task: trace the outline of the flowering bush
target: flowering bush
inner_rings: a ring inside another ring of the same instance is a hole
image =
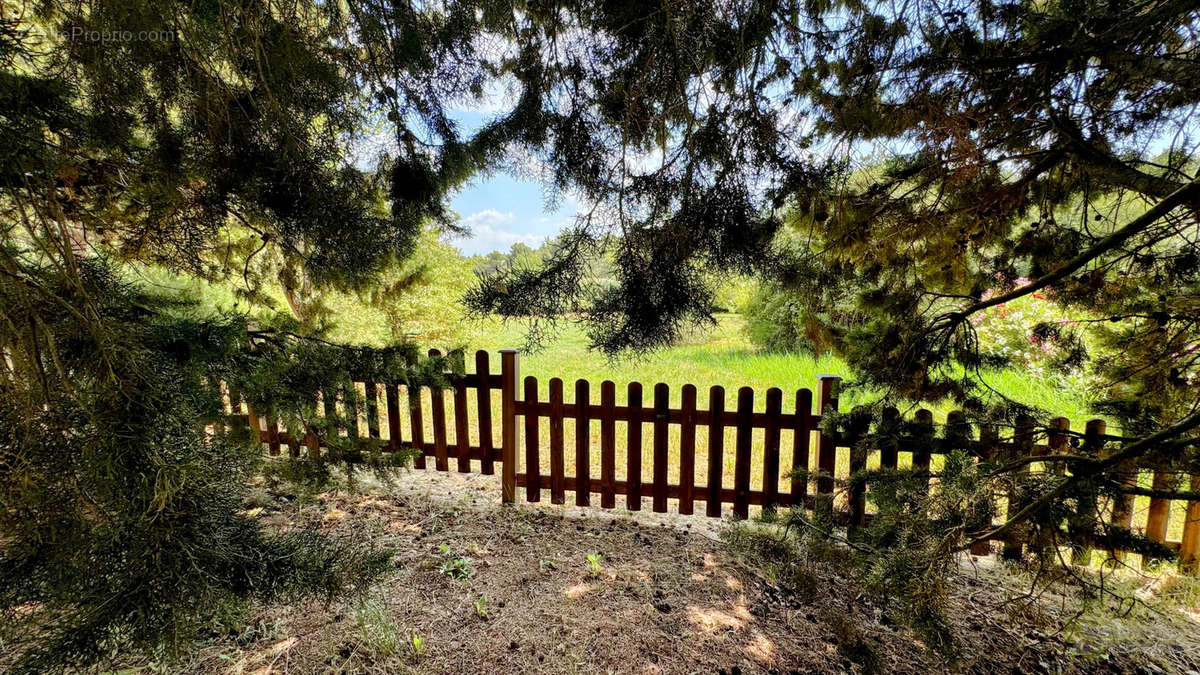
[[[1070,317],[1064,309],[1054,302],[1049,292],[1039,292],[997,305],[972,317],[971,321],[976,332],[980,353],[988,363],[998,366],[1017,368],[1035,375],[1053,378],[1064,383],[1078,383],[1084,375],[1082,365],[1086,352],[1078,322]],[[1030,283],[1027,279],[1017,279],[1018,287]]]

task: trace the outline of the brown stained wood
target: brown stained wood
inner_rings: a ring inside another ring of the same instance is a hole
[[[764,431],[763,491],[766,496],[765,512],[775,512],[778,506],[780,457],[780,427],[779,420],[782,410],[782,390],[772,387],[766,392],[766,406],[767,424]]]
[[[559,378],[551,378],[549,385],[549,392],[551,408],[551,413],[549,417],[551,484],[551,503],[556,504],[563,504],[565,500],[564,480],[565,476],[563,400],[563,381]]]
[[[711,517],[721,517],[721,502],[722,480],[724,470],[723,459],[724,437],[724,418],[725,392],[723,387],[719,386],[710,387],[709,409],[712,414],[709,424],[708,443],[708,473],[706,509],[706,514]]]
[[[750,423],[750,416],[753,411],[754,391],[749,387],[741,387],[738,392],[737,405],[739,421],[736,428],[735,439],[735,470],[734,481],[735,499],[733,509],[735,517],[743,519],[748,518],[750,483],[750,471],[753,428]]]
[[[866,522],[866,509],[865,484],[858,481],[851,481],[848,492],[849,511],[848,530],[848,535],[853,536]],[[848,468],[851,478],[866,470],[868,447],[861,443],[854,443],[849,449],[849,463]]]
[[[735,500],[734,488],[723,488],[718,493],[719,503],[731,503]],[[761,506],[765,500],[762,492],[757,490],[751,490],[748,497],[750,506]],[[565,490],[574,491],[583,487],[582,481],[571,475],[565,478]],[[626,495],[628,489],[627,482],[623,480],[614,481],[614,490],[617,495]],[[694,490],[697,500],[704,501],[707,497],[707,491],[704,486],[695,486]],[[681,489],[680,485],[670,484],[668,488],[668,498],[678,498]],[[780,506],[787,507],[793,505],[788,494],[780,494]],[[601,488],[599,479],[593,478],[590,482],[590,491],[599,492]],[[526,486],[526,474],[518,473],[516,477],[517,486],[522,487]]]
[[[978,452],[978,459],[982,462],[991,462],[995,457],[998,440],[998,430],[995,425],[985,425],[980,428]],[[991,541],[981,541],[972,545],[969,552],[973,555],[982,556],[991,555]],[[975,531],[980,532],[990,527],[993,523],[985,522],[976,524]]]
[[[539,420],[538,415],[526,413],[524,417],[525,451],[525,469],[527,493],[526,497],[528,502],[539,502],[541,485],[540,459]],[[536,377],[528,376],[524,378],[524,401],[538,401],[538,382]]]
[[[579,481],[580,488],[575,490],[575,503],[579,506],[590,506],[590,492],[589,487],[591,483],[590,472],[590,420],[588,412],[590,394],[588,381],[580,379],[575,382],[575,400],[577,404],[575,419],[575,456],[576,476]]]
[[[898,425],[900,421],[900,414],[897,408],[889,406],[881,411],[880,432],[893,437],[883,439],[880,444],[880,468],[894,470],[898,468],[899,445],[898,432]]]
[[[1016,420],[1013,433],[1013,442],[1006,460],[1011,461],[1031,456],[1034,451],[1034,420],[1027,416],[1021,416]],[[1026,465],[1012,474],[1012,483],[1008,489],[1008,502],[1006,518],[1012,518],[1024,505],[1025,499],[1020,495],[1028,469]],[[1016,531],[1005,537],[1002,552],[1003,559],[1018,560],[1022,557],[1022,543]]]
[[[430,387],[431,407],[430,411],[433,424],[435,469],[439,471],[449,471],[447,430],[445,404],[445,392],[442,388]]]
[[[680,480],[679,513],[686,515],[693,514],[695,467],[696,410],[697,388],[691,384],[685,384],[681,391],[681,402],[682,416],[680,440]]]
[[[819,436],[818,455],[818,467],[820,474],[817,480],[817,490],[821,508],[827,518],[831,516],[833,508],[833,497],[835,481],[837,438],[822,431]],[[834,376],[819,376],[819,408],[822,414],[838,410],[838,384],[841,379]]]
[[[359,417],[361,412],[357,390],[357,383],[352,381],[345,384],[343,390],[343,402],[347,409],[348,423],[346,427],[348,436],[354,438],[358,438],[362,436],[359,426]]]
[[[399,402],[396,384],[384,384],[385,398],[385,414],[389,433],[388,450],[393,453],[401,449],[402,443],[400,424]]]
[[[631,414],[630,419],[627,423],[627,481],[629,488],[627,495],[627,508],[632,511],[637,511],[641,509],[642,485],[642,393],[642,384],[635,382],[630,382],[627,389],[627,401]]]
[[[423,399],[421,386],[408,386],[406,390],[409,408],[411,440],[414,447],[420,450],[424,445]],[[426,458],[424,452],[419,452],[414,459],[414,468],[421,469],[426,469]]]
[[[274,416],[268,418],[267,428],[269,455],[273,456],[278,456],[281,449],[279,423],[278,418]]]
[[[364,382],[365,405],[368,434],[372,438],[380,438],[381,434],[379,425],[378,402],[378,395],[376,382],[371,381]]]
[[[439,387],[430,387],[431,399],[431,416],[433,429],[435,450],[435,469],[439,471],[449,471],[447,429],[445,405],[445,391]],[[430,349],[427,354],[431,357],[441,357],[441,352],[436,349]]]
[[[477,408],[478,430],[480,446],[483,450],[483,458],[481,462],[481,473],[485,475],[494,475],[494,464],[492,458],[493,438],[491,399],[492,377],[489,371],[489,355],[487,351],[479,350],[476,354],[476,377],[479,383],[476,388],[477,398]]]
[[[1154,541],[1161,542],[1165,541],[1169,517],[1170,500],[1152,497],[1149,502],[1147,513],[1147,522],[1145,532],[1146,537]],[[1175,489],[1175,477],[1170,473],[1155,471],[1152,480],[1152,489],[1157,490],[1170,491]]]
[[[469,473],[471,469],[470,462],[470,439],[467,397],[467,388],[460,378],[455,378],[453,385],[453,398],[455,429],[455,452],[457,459],[457,468],[460,473]]]
[[[931,455],[931,449],[930,445],[933,441],[933,417],[932,412],[926,409],[919,409],[914,416],[914,422],[924,429],[918,434],[929,441],[921,442],[920,446],[912,449],[912,465],[914,469],[928,471],[930,467]]]
[[[501,350],[502,366],[501,381],[502,399],[502,503],[512,503],[516,502],[516,466],[518,429],[516,419],[517,384],[519,375],[519,355],[517,350]]]
[[[1057,417],[1051,420],[1048,435],[1049,454],[1054,455],[1068,454],[1069,450],[1069,420],[1064,417]],[[1063,475],[1065,468],[1064,462],[1047,462],[1046,470],[1052,473]]]
[[[793,476],[790,481],[791,489],[791,495],[793,503],[802,503],[808,494],[809,480],[807,473],[809,468],[812,425],[811,420],[813,397],[812,392],[808,389],[801,389],[796,392],[795,401],[795,416],[798,421],[793,438],[793,445],[792,472],[802,471],[805,475],[799,477]]]
[[[1090,565],[1092,557],[1092,538],[1084,533],[1093,531],[1097,523],[1096,518],[1098,501],[1094,495],[1082,495],[1078,500],[1077,509],[1069,524],[1077,539],[1081,539],[1072,553],[1072,562],[1077,565]],[[1086,422],[1082,451],[1085,457],[1097,458],[1101,456],[1104,443],[1103,437],[1106,430],[1106,423],[1098,418]]]
[[[1200,573],[1200,501],[1190,501],[1187,506],[1179,553],[1179,568],[1181,572],[1193,575]],[[1200,476],[1192,476],[1190,479],[1189,490],[1195,492],[1200,492]]]
[[[654,389],[653,452],[653,474],[652,499],[654,512],[663,513],[667,511],[669,408],[669,386],[664,383],[657,383]]]
[[[601,385],[601,504],[602,508],[615,508],[615,416],[612,411],[615,405],[615,385],[612,381],[606,380]]]

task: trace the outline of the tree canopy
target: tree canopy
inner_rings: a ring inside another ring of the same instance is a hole
[[[467,298],[474,310],[512,316],[584,315],[596,346],[610,353],[663,346],[714,310],[713,280],[728,272],[754,273],[816,297],[833,297],[856,321],[834,340],[861,380],[912,400],[955,396],[977,415],[991,415],[970,320],[982,310],[1040,291],[1080,314],[1076,324],[1031,326],[1041,338],[1075,345],[1077,331],[1093,331],[1121,358],[1093,360],[1127,439],[1041,491],[1031,508],[1097,487],[1121,461],[1147,457],[1170,470],[1197,469],[1200,272],[1195,108],[1200,98],[1196,6],[1183,0],[957,1],[604,2],[294,3],[46,0],[0,17],[0,297],[0,347],[4,352],[0,402],[0,610],[7,626],[55,625],[55,631],[25,633],[26,669],[94,661],[123,640],[149,647],[211,619],[211,604],[189,595],[202,581],[211,597],[233,602],[257,594],[352,586],[330,542],[309,538],[270,539],[235,508],[255,465],[247,438],[204,430],[221,418],[216,382],[228,381],[261,410],[283,414],[297,429],[322,425],[304,406],[352,373],[429,382],[444,364],[423,362],[412,345],[360,350],[321,342],[318,322],[196,316],[179,304],[129,287],[119,264],[144,261],[208,279],[241,278],[246,298],[261,303],[263,283],[279,280],[299,314],[319,289],[364,290],[396,276],[426,227],[454,228],[445,197],[470,177],[501,169],[533,173],[590,206],[538,265],[504,267],[483,276]],[[502,110],[477,129],[461,129],[454,110],[497,103]],[[369,448],[334,448],[331,460],[381,464]],[[609,258],[615,283],[597,283],[589,261]],[[378,570],[379,559],[360,551],[348,558]]]

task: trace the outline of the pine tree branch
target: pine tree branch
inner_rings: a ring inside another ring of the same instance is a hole
[[[1053,272],[1017,289],[979,302],[965,309],[946,315],[951,322],[962,321],[971,315],[997,305],[1003,304],[1033,293],[1065,279],[1093,260],[1114,249],[1152,225],[1179,205],[1200,199],[1200,178],[1188,183],[1161,200],[1146,212],[1120,229],[1101,240],[1093,247],[1083,252]]]
[[[1064,495],[1073,485],[1082,480],[1128,460],[1144,454],[1162,441],[1178,436],[1200,426],[1200,409],[1175,424],[1129,445],[1120,451],[1094,464],[1085,471],[1068,477],[1052,490],[1029,503],[1001,525],[975,537],[960,548],[966,548],[981,542],[1001,538],[1035,512]]]

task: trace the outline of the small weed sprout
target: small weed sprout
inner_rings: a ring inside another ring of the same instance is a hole
[[[442,563],[439,570],[443,574],[449,576],[454,579],[471,579],[474,575],[474,571],[471,567],[473,559],[469,557],[455,556],[449,545],[441,544],[440,549],[445,558]]]
[[[410,639],[409,646],[413,660],[418,663],[423,658],[425,650],[425,639],[417,634],[413,633]]]
[[[487,598],[486,594],[482,594],[475,602],[474,604],[476,615],[485,620],[488,618],[487,602]]]
[[[587,556],[590,572],[593,578],[599,577],[601,567],[601,563],[603,559],[603,555],[599,553],[594,553]]]
[[[547,571],[558,570],[558,565],[557,561],[550,559],[541,559],[539,562],[539,571],[545,572]]]

